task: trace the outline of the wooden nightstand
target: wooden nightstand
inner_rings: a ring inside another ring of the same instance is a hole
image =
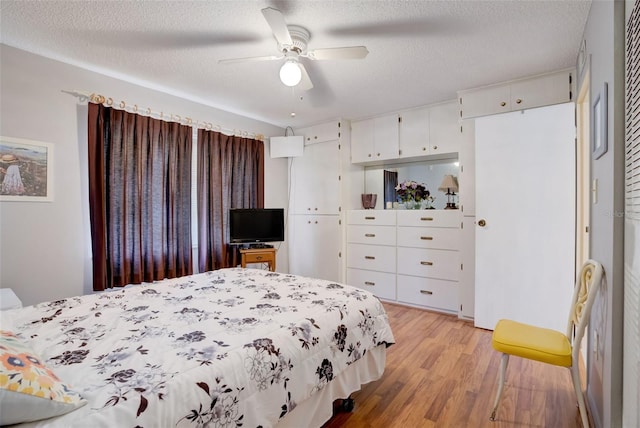
[[[247,264],[254,263],[267,263],[271,272],[275,271],[276,267],[276,248],[256,248],[252,249],[240,249],[241,259],[241,267],[245,268]]]

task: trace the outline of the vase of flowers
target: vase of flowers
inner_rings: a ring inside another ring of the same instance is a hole
[[[395,188],[399,202],[403,203],[407,209],[421,209],[424,204],[430,208],[433,198],[430,194],[425,185],[411,180],[407,180],[395,186]]]

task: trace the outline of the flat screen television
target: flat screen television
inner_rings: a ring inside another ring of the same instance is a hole
[[[279,242],[284,241],[284,208],[264,208],[262,209],[230,209],[229,213],[230,237],[230,244],[257,244],[269,242]]]

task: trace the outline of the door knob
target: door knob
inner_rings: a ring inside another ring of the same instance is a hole
[[[480,219],[477,223],[480,227],[482,227],[486,226],[486,221],[484,219]]]

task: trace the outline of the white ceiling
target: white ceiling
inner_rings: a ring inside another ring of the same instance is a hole
[[[281,126],[304,126],[338,118],[357,119],[456,98],[456,91],[574,66],[591,2],[570,0],[452,1],[388,0],[296,1],[50,1],[46,2],[1,0],[0,40],[4,44],[187,98],[198,102]],[[286,87],[278,80],[280,61],[218,64],[220,59],[278,54],[277,45],[261,12],[262,8],[271,6],[283,11],[287,24],[304,26],[312,33],[308,49],[365,45],[370,53],[364,60],[304,61],[315,86],[311,91],[303,92]],[[89,91],[93,88],[73,88]]]

